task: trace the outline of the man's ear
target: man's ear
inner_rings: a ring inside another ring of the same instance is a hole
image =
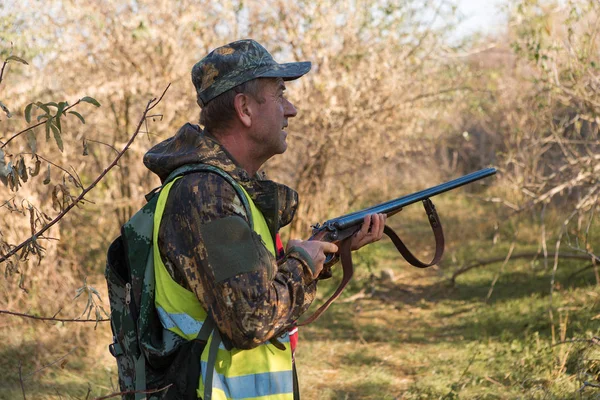
[[[234,107],[238,120],[247,128],[251,127],[252,123],[252,117],[251,98],[247,95],[243,93],[238,93],[234,99]]]

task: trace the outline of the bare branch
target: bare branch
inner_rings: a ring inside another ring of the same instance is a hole
[[[583,385],[579,390],[580,391],[584,391],[582,390],[586,387],[600,388],[600,384],[592,383],[586,381]]]
[[[174,384],[170,384],[162,388],[149,390],[128,391],[120,392],[113,393],[106,396],[96,398],[93,400],[103,400],[120,396],[124,396],[130,394],[142,393],[143,394],[151,394],[156,393],[167,390],[169,388]]]
[[[22,373],[22,363],[20,359],[18,368],[19,372],[19,376],[20,386],[22,391],[23,397],[24,400],[26,400],[26,396],[25,391],[23,378]]]
[[[86,140],[89,142],[91,142],[101,144],[106,146],[112,149],[115,153],[119,154],[119,150],[117,149],[113,146],[107,143],[100,141],[87,138]]]
[[[0,84],[2,83],[3,79],[3,77],[6,65],[8,64],[8,61],[5,60],[3,63],[2,67],[0,71]]]
[[[555,347],[559,345],[565,344],[578,343],[587,343],[592,345],[599,346],[600,344],[600,337],[595,336],[590,339],[572,339],[560,341],[549,346],[551,347]]]
[[[506,259],[506,256],[499,257],[495,257],[487,259],[481,260],[476,261],[470,264],[455,271],[449,280],[450,284],[454,285],[457,277],[472,269],[483,266],[500,262]],[[559,254],[558,257],[562,259],[572,259],[589,260],[591,257],[577,254],[571,254],[567,253],[565,254]],[[513,260],[536,257],[539,254],[536,252],[529,252],[525,253],[521,253],[512,255],[510,259]]]
[[[26,378],[28,378],[41,371],[44,369],[56,364],[57,363],[64,359],[69,355],[73,353],[74,351],[78,349],[78,347],[76,346],[66,354],[58,359],[49,364],[45,365],[38,369],[32,372],[25,377]]]
[[[45,317],[41,317],[28,314],[21,313],[4,310],[0,310],[0,314],[4,314],[16,316],[33,319],[38,320],[46,321],[67,322],[95,322],[93,323],[102,322],[109,322],[111,319],[85,319],[73,318],[71,319],[67,318]],[[55,315],[59,313],[57,312]]]
[[[486,297],[486,304],[490,299],[494,288],[497,281],[504,270],[507,264],[511,257],[515,247],[516,242],[516,238],[515,238],[512,243],[501,267],[498,271],[491,284],[490,288]]]

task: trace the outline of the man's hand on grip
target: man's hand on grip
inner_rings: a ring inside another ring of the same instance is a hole
[[[298,247],[304,249],[312,259],[315,266],[315,270],[313,276],[316,280],[323,268],[323,264],[326,258],[326,253],[338,253],[338,246],[332,243],[323,241],[313,240],[308,241],[296,240],[289,240],[287,246],[288,250],[292,247]]]

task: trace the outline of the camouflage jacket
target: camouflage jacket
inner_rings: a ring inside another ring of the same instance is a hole
[[[195,293],[201,304],[214,320],[222,334],[231,341],[234,347],[242,349],[253,348],[288,329],[311,304],[316,294],[316,281],[311,277],[314,266],[311,259],[303,249],[293,248],[276,260],[266,248],[259,235],[250,229],[248,216],[234,188],[221,177],[211,172],[197,172],[186,175],[174,183],[169,194],[159,231],[158,244],[165,265],[176,282]],[[186,124],[172,137],[153,147],[144,157],[144,164],[163,180],[175,169],[185,164],[203,163],[215,166],[230,174],[246,191],[263,214],[273,236],[282,227],[290,223],[297,207],[297,193],[286,186],[270,181],[259,175],[252,177],[240,167],[217,141],[194,125]]]

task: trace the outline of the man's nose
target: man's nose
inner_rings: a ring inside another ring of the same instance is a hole
[[[284,113],[286,117],[295,117],[297,114],[297,110],[295,107],[289,100],[285,99],[284,108]]]

